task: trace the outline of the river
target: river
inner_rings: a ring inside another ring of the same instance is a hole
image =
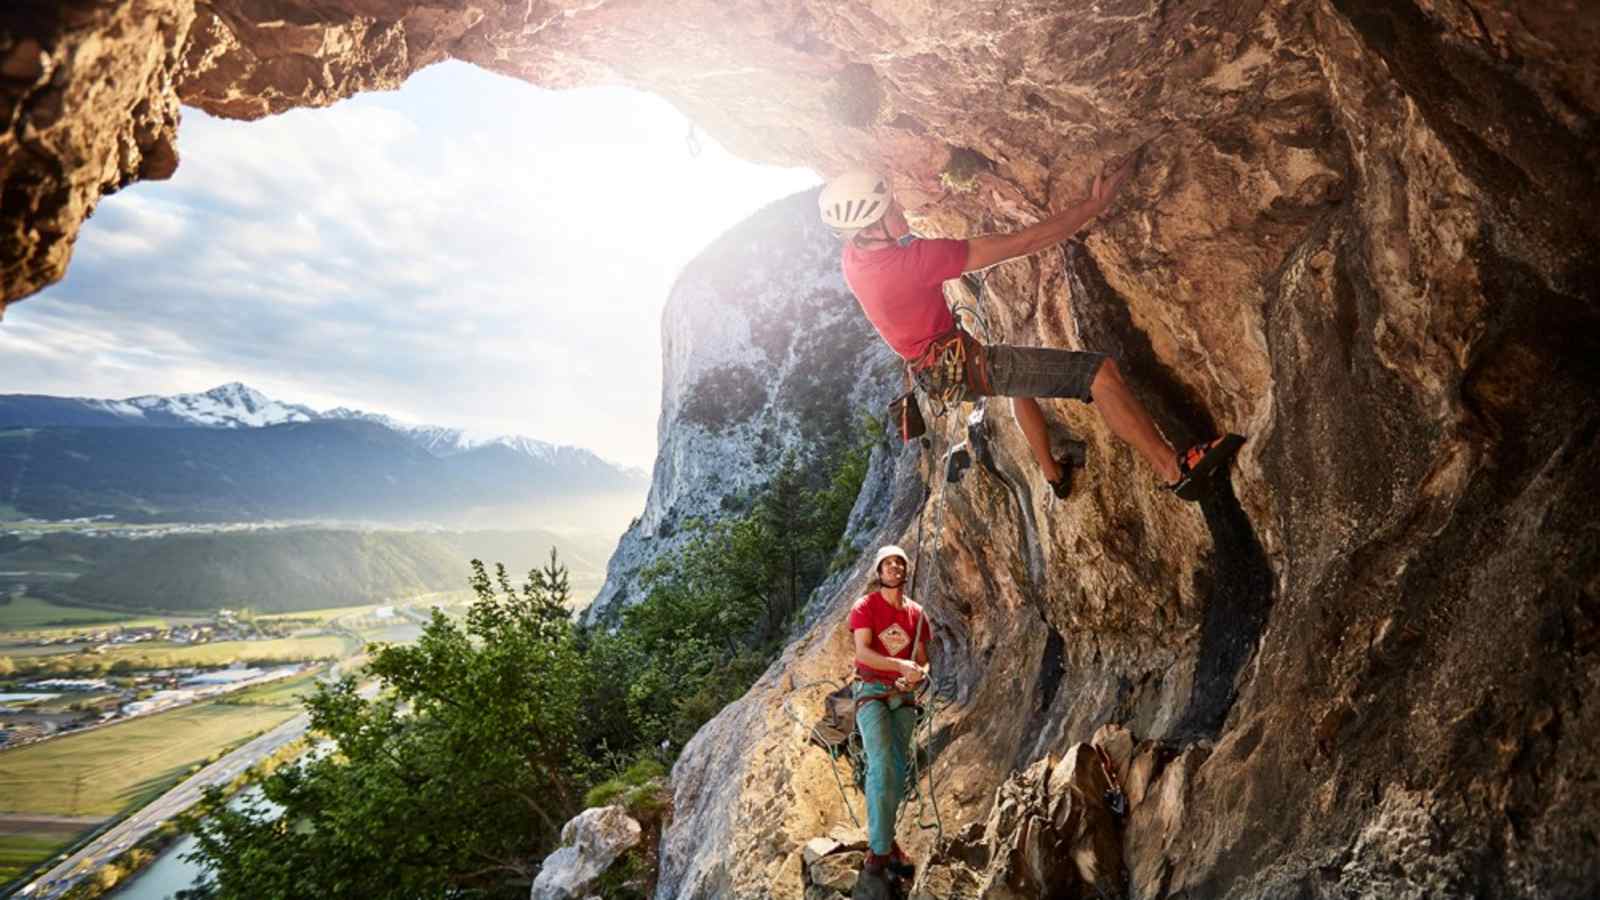
[[[137,873],[110,896],[122,900],[165,900],[175,895],[177,891],[189,888],[205,869],[197,863],[182,858],[195,847],[196,841],[191,835],[184,835],[148,866]]]
[[[207,870],[201,864],[183,858],[198,844],[193,836],[185,834],[147,866],[125,881],[110,896],[118,900],[167,900],[181,890],[189,888]],[[238,810],[247,800],[261,796],[259,785],[248,789],[230,800],[229,806]],[[275,804],[268,804],[268,809],[277,810]]]

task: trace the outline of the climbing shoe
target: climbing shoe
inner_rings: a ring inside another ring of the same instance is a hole
[[[905,853],[896,841],[892,846],[891,852],[886,865],[887,870],[892,876],[908,882],[914,880],[916,870],[915,865]]]
[[[866,854],[861,873],[884,878],[891,860],[891,856],[877,854],[869,850]]]
[[[1086,466],[1086,446],[1083,441],[1067,441],[1064,450],[1054,459],[1061,471],[1061,477],[1055,481],[1048,482],[1056,498],[1065,499],[1070,496],[1074,470]]]
[[[1205,489],[1212,476],[1225,468],[1237,453],[1245,439],[1238,434],[1226,434],[1207,442],[1199,443],[1179,454],[1177,460],[1180,476],[1178,480],[1167,487],[1183,500],[1196,501],[1205,493]]]

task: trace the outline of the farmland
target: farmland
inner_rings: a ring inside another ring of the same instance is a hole
[[[68,606],[25,595],[11,596],[8,602],[0,603],[0,631],[9,631],[89,624],[124,622],[132,617],[128,614],[96,609]]]
[[[139,807],[172,785],[193,767],[241,742],[298,714],[294,706],[242,705],[206,703],[65,736],[0,754],[0,812],[74,816],[111,816]]]

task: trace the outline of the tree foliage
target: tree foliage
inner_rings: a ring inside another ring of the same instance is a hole
[[[370,669],[388,688],[382,696],[365,698],[349,676],[308,700],[313,730],[337,746],[297,767],[285,767],[263,782],[261,796],[232,808],[214,802],[208,817],[195,821],[200,853],[214,869],[214,895],[220,898],[323,897],[413,898],[470,892],[483,896],[523,896],[538,862],[558,840],[560,826],[576,811],[592,769],[583,749],[587,673],[568,618],[566,574],[552,555],[551,563],[516,590],[501,569],[494,579],[474,560],[472,585],[478,597],[460,625],[437,611],[415,645],[382,647],[372,654]]]
[[[284,766],[265,779],[259,796],[225,805],[218,794],[187,823],[214,878],[197,895],[224,898],[330,897],[395,898],[524,896],[541,860],[557,846],[561,826],[584,805],[586,791],[625,775],[658,771],[708,719],[743,693],[770,663],[810,592],[849,552],[840,541],[863,479],[870,445],[864,442],[809,468],[789,455],[744,515],[693,525],[695,532],[681,552],[659,562],[645,574],[646,600],[624,612],[615,629],[579,629],[568,618],[568,574],[555,556],[516,587],[500,566],[493,577],[475,559],[471,585],[477,597],[460,623],[436,611],[415,645],[376,647],[367,670],[382,683],[382,694],[363,693],[353,676],[323,687],[308,701],[313,730],[325,747],[299,766]]]

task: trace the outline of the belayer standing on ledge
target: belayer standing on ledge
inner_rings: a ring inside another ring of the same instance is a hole
[[[1065,497],[1070,483],[1068,463],[1053,457],[1046,423],[1035,397],[1071,398],[1094,404],[1109,429],[1143,456],[1169,489],[1185,500],[1199,500],[1208,477],[1226,465],[1244,441],[1239,435],[1224,435],[1177,454],[1123,380],[1114,361],[1103,353],[982,344],[960,329],[943,296],[942,282],[1059,244],[1108,207],[1133,168],[1128,160],[1093,180],[1088,199],[1021,230],[966,239],[913,239],[902,209],[880,174],[854,171],[829,181],[818,198],[823,221],[846,238],[842,259],[845,279],[880,336],[903,358],[924,389],[939,397],[969,400],[979,396],[1008,396],[1034,457],[1057,496]]]
[[[904,594],[909,559],[900,547],[888,544],[877,553],[872,584],[875,590],[853,604],[848,621],[853,637],[856,679],[851,690],[857,704],[856,721],[866,759],[865,787],[869,849],[863,871],[880,876],[886,873],[910,881],[915,868],[894,839],[896,814],[905,789],[918,711],[914,701],[914,689],[927,675],[927,649],[931,633],[921,606]]]

